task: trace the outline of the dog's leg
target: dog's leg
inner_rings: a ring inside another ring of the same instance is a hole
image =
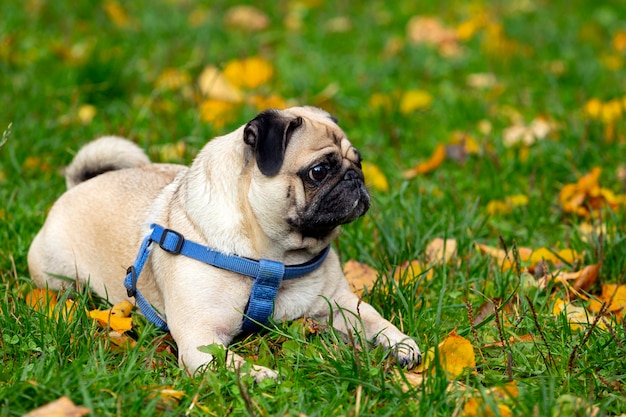
[[[358,332],[368,340],[374,340],[375,344],[392,350],[400,365],[410,369],[421,363],[421,353],[419,347],[413,339],[403,333],[395,326],[385,319],[370,305],[362,301],[349,290],[340,291],[331,301],[329,316],[326,320],[331,320],[332,313],[332,324],[335,329],[345,333]]]
[[[183,334],[179,332],[173,335],[178,347],[179,353],[179,364],[183,366],[192,374],[204,367],[214,359],[213,355],[199,350],[200,347],[215,344],[223,345],[226,349],[227,344],[216,333],[210,332],[196,328],[194,334],[190,332]],[[248,373],[251,376],[258,382],[264,379],[269,378],[275,379],[279,376],[277,372],[265,367],[257,365],[252,365]],[[226,352],[226,365],[229,370],[236,371],[240,369],[247,362],[244,358],[228,350]]]

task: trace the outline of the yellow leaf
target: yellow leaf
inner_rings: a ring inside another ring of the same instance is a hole
[[[218,68],[214,66],[207,66],[199,76],[198,83],[200,90],[205,96],[216,101],[232,103],[239,103],[243,101],[243,93],[236,87],[229,82]]]
[[[266,14],[261,10],[253,6],[239,5],[230,8],[226,13],[224,20],[225,25],[228,27],[245,31],[256,32],[266,29],[269,25],[270,21]]]
[[[420,110],[424,110],[430,107],[433,101],[433,98],[431,94],[423,90],[407,90],[402,96],[400,100],[400,112],[407,115],[416,111]]]
[[[486,210],[489,215],[493,216],[501,214],[508,214],[512,212],[512,207],[504,201],[500,200],[493,200],[489,201],[486,207]]]
[[[87,312],[87,316],[97,321],[100,326],[105,328],[109,327],[113,330],[122,333],[132,329],[132,318],[128,317],[121,317],[113,315],[111,309],[101,311],[103,310],[93,310]]]
[[[577,330],[581,329],[581,325],[585,325],[590,324],[594,320],[593,316],[588,313],[583,307],[577,306],[572,305],[572,304],[561,299],[556,299],[552,312],[556,317],[562,313],[566,314],[567,319],[571,329],[573,330]]]
[[[626,285],[608,284],[602,284],[602,293],[600,297],[600,301],[610,303],[608,309],[610,312],[614,312],[622,310],[626,307]]]
[[[389,185],[386,177],[377,165],[367,162],[362,162],[362,169],[365,179],[367,186],[376,190],[385,192],[389,191]]]
[[[275,109],[284,109],[289,106],[287,102],[280,95],[276,94],[272,94],[269,96],[253,95],[248,98],[248,102],[254,106],[259,112],[270,108]]]
[[[225,67],[223,73],[224,77],[232,85],[240,88],[255,89],[271,80],[274,74],[274,69],[272,63],[260,57],[252,57],[241,60],[233,60],[228,62]]]
[[[134,307],[132,303],[126,300],[124,300],[114,305],[111,309],[111,315],[114,316],[123,318],[124,317],[130,317],[132,311]]]
[[[200,106],[200,116],[201,120],[212,124],[215,128],[220,129],[224,127],[228,123],[232,122],[235,118],[235,113],[238,107],[237,105],[231,102],[213,99],[207,99],[202,102]]]
[[[427,173],[431,172],[437,168],[442,164],[446,157],[446,150],[445,145],[439,144],[435,149],[433,153],[429,159],[419,164],[413,168],[404,172],[404,178],[411,179],[418,175]]]
[[[52,402],[38,408],[28,413],[23,415],[23,417],[80,417],[91,413],[91,410],[85,407],[76,405],[67,397],[64,396]]]
[[[56,293],[51,290],[40,288],[36,288],[29,292],[26,296],[25,300],[28,305],[35,310],[40,312],[44,312],[48,311],[52,309],[57,305],[58,301]]]
[[[406,280],[411,281],[416,278],[420,277],[427,268],[420,261],[416,260],[412,260],[410,261],[405,261],[399,266],[394,269],[393,276],[396,281],[403,279],[408,279]],[[429,269],[424,278],[428,281],[433,278],[433,270]]]
[[[469,341],[461,336],[458,336],[455,331],[452,331],[443,342],[439,343],[439,356],[441,365],[451,379],[455,379],[459,376],[466,370],[476,366],[475,356],[473,347]]]
[[[362,295],[365,289],[371,290],[378,276],[378,274],[376,270],[367,265],[354,260],[349,260],[344,266],[343,271],[354,293],[358,295]]]

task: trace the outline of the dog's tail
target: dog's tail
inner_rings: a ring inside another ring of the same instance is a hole
[[[69,189],[81,183],[106,172],[120,169],[136,167],[151,163],[145,152],[137,145],[129,140],[114,136],[105,136],[89,143],[80,149],[69,166],[64,171],[67,187]]]

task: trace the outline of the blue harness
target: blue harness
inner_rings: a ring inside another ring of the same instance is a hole
[[[129,297],[135,297],[137,305],[148,320],[163,331],[169,332],[166,322],[143,296],[137,287],[137,282],[151,249],[152,242],[156,242],[165,251],[173,255],[183,255],[219,268],[254,278],[252,289],[243,318],[242,333],[248,333],[255,332],[267,323],[273,311],[274,303],[279,286],[283,279],[292,279],[300,277],[313,271],[323,263],[330,249],[329,245],[322,252],[310,261],[300,265],[286,266],[282,263],[264,259],[254,260],[233,255],[228,255],[192,241],[187,240],[179,233],[156,224],[151,224],[152,233],[144,239],[134,264],[128,268],[124,283]]]

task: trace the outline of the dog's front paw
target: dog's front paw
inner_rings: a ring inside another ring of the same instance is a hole
[[[377,343],[382,345],[391,350],[397,361],[400,366],[411,369],[420,364],[422,360],[422,354],[416,342],[409,337],[399,332],[396,334],[389,334],[383,331],[377,338]]]
[[[270,379],[279,380],[279,373],[271,369],[258,365],[254,365],[248,372],[249,375],[254,378],[257,383],[269,378]]]

